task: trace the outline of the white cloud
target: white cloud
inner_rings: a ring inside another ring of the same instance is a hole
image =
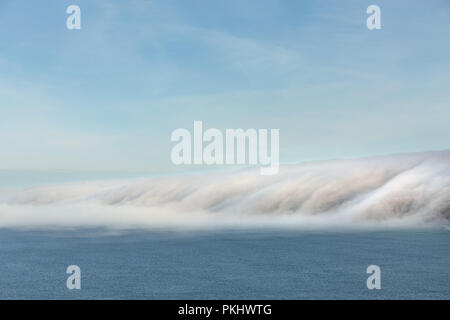
[[[289,227],[293,228],[316,227],[412,226],[419,227],[448,224],[450,217],[450,151],[445,151],[353,160],[338,160],[308,163],[281,168],[279,175],[268,177],[259,176],[257,169],[234,173],[171,177],[146,180],[103,182],[90,182],[37,187],[14,191],[4,191],[0,196],[0,227],[36,227],[40,226],[71,227],[103,226],[117,228],[158,228],[183,229],[269,227]]]

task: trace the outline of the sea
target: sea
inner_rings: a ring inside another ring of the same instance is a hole
[[[78,229],[43,229],[37,230],[15,229],[0,229],[0,299],[255,299],[259,300],[270,299],[450,299],[450,231],[444,229],[408,230],[320,230],[218,230],[207,232],[187,232],[136,230],[111,230],[99,228]],[[69,276],[66,272],[69,265],[77,265],[80,269],[81,290],[68,289],[66,283]],[[372,275],[367,273],[367,268],[372,265],[379,266],[381,289],[367,289],[367,279]]]

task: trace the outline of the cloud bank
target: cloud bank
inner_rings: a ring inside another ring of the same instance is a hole
[[[18,190],[0,191],[0,227],[90,227],[176,229],[183,230],[221,228],[294,228],[388,226],[411,227],[436,226],[448,226],[450,219],[450,151],[407,154],[351,160],[333,160],[307,163],[281,167],[279,174],[272,176],[261,176],[258,169],[245,170],[233,173],[207,174],[121,181],[87,182],[42,186]]]

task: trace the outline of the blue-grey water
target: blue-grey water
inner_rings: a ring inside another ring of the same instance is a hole
[[[0,299],[7,299],[446,299],[450,298],[450,232],[445,230],[333,232],[327,231],[243,231],[182,234],[159,232],[137,231],[115,234],[100,230],[56,231],[23,231],[0,229]],[[81,268],[82,290],[67,290],[66,285],[66,268],[70,265],[77,265]],[[381,290],[368,290],[366,286],[366,267],[373,264],[381,267]]]

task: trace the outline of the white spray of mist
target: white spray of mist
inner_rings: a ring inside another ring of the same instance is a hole
[[[194,175],[139,180],[77,183],[36,187],[0,193],[0,227],[106,227],[122,229],[131,228],[175,229],[182,230],[224,228],[320,228],[380,226],[409,227],[438,226],[448,225],[450,218],[450,151],[442,151],[350,160],[332,160],[281,167],[279,174],[272,176],[261,176],[257,169],[233,173]]]

